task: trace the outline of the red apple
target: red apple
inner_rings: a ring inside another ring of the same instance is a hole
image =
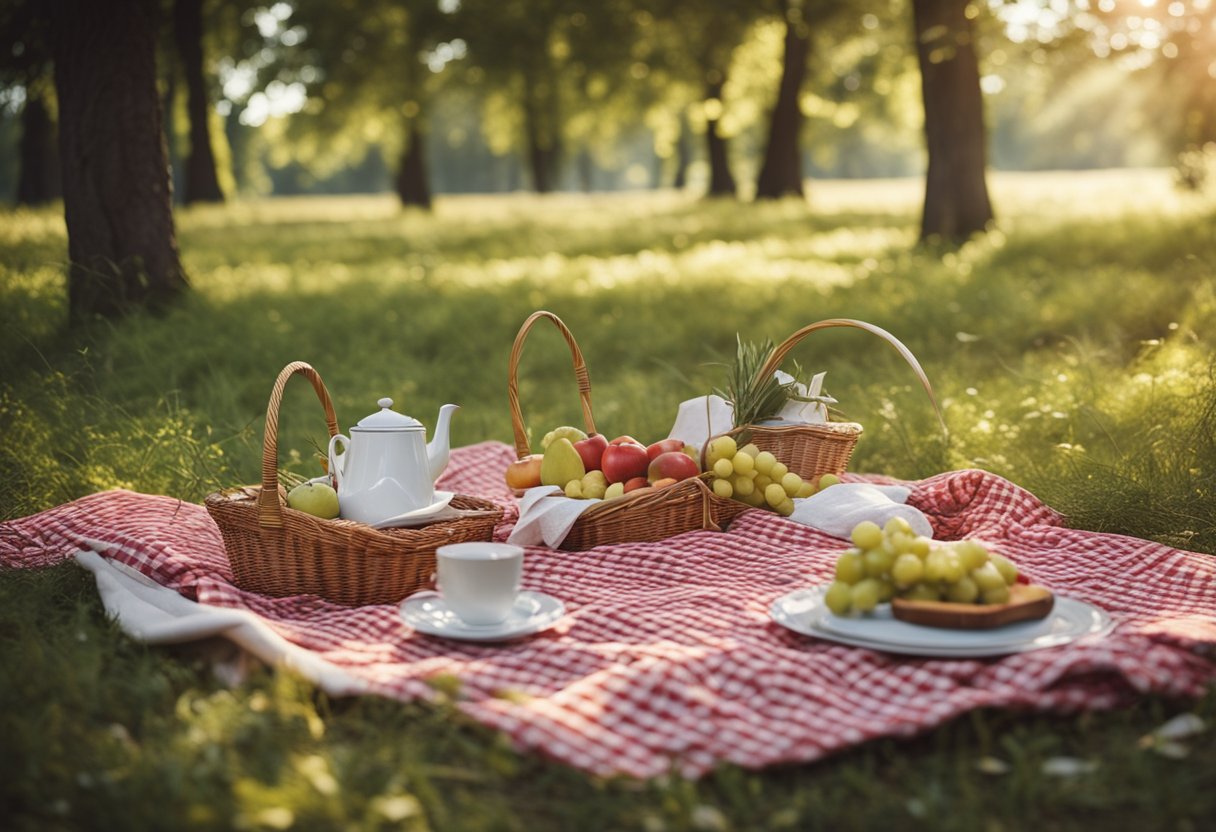
[[[665,488],[676,484],[678,480],[671,478],[665,478],[657,480],[653,484],[653,488],[658,489]]]
[[[681,439],[664,439],[652,444],[647,447],[647,454],[649,459],[653,461],[658,456],[663,453],[671,451],[680,451],[685,446]]]
[[[631,444],[641,445],[644,449],[645,447],[643,444],[631,436],[629,435],[621,435],[609,442],[608,445]]]
[[[627,493],[642,488],[648,487],[650,484],[645,477],[638,476],[631,478],[624,483],[624,492]]]
[[[635,477],[642,477],[646,472],[649,461],[644,445],[630,443],[611,444],[604,450],[602,458],[602,470],[609,483],[624,482]]]
[[[681,450],[668,451],[660,454],[651,461],[648,467],[647,478],[652,483],[665,478],[671,478],[681,480],[696,476],[700,473],[698,464],[682,451],[682,443]]]
[[[601,470],[603,452],[608,446],[608,441],[602,434],[596,433],[583,440],[574,443],[574,448],[579,454],[583,461],[585,471]]]

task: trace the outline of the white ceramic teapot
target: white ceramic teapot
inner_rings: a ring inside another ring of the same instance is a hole
[[[434,482],[444,470],[449,459],[449,427],[451,415],[459,406],[447,403],[441,407],[431,444],[426,443],[424,426],[416,420],[392,410],[393,399],[383,398],[378,401],[381,410],[366,417],[350,430],[350,439],[341,434],[331,437],[328,448],[329,469],[336,479],[341,518],[374,525],[406,513],[431,506],[435,499]],[[337,455],[335,446],[340,440],[346,451]]]

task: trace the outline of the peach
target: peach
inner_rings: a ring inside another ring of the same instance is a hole
[[[681,450],[672,450],[660,454],[653,459],[648,466],[647,477],[651,482],[667,478],[679,480],[697,476],[700,472],[697,463]]]
[[[524,458],[511,463],[507,467],[505,475],[506,484],[512,489],[523,490],[541,485],[541,467],[543,458],[543,454],[532,454]]]
[[[679,451],[683,449],[684,443],[678,439],[664,439],[647,446],[647,453],[648,459],[653,461],[656,457],[663,453],[673,451]]]

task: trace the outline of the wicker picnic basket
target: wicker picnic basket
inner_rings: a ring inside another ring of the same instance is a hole
[[[276,380],[268,404],[263,448],[262,484],[216,492],[206,497],[205,506],[219,527],[237,585],[244,589],[277,597],[309,593],[346,606],[395,603],[415,591],[428,587],[435,569],[437,547],[451,543],[491,539],[503,510],[492,502],[456,494],[450,504],[471,514],[421,527],[379,530],[351,520],[325,520],[287,507],[285,491],[278,484],[278,419],[285,384],[294,375],[304,375],[311,383],[323,407],[330,437],[338,433],[338,424],[331,398],[317,371],[304,362],[292,362],[283,369]]]
[[[738,427],[728,433],[749,433],[751,441],[762,451],[767,450],[806,481],[828,473],[839,475],[844,472],[863,430],[857,422],[830,422],[784,425],[755,424]],[[769,377],[780,368],[791,350],[813,331],[835,327],[859,328],[882,338],[896,350],[913,369],[927,393],[940,421],[941,413],[931,386],[921,366],[911,351],[889,332],[868,322],[850,319],[827,319],[802,327],[776,346],[758,372],[759,379]]]
[[[721,531],[740,513],[748,508],[746,504],[716,496],[702,478],[691,478],[661,489],[646,488],[636,490],[617,498],[596,503],[581,514],[562,543],[560,549],[582,551],[601,545],[628,542],[652,542],[693,530]],[[508,393],[517,457],[523,459],[532,454],[520,406],[518,384],[518,366],[528,332],[538,320],[547,319],[558,328],[570,349],[586,431],[589,435],[596,432],[591,404],[589,376],[583,356],[569,328],[554,313],[539,310],[527,318],[517,334],[509,357],[508,376]]]

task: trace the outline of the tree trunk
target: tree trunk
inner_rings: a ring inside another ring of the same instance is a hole
[[[553,140],[540,112],[541,105],[537,98],[536,85],[531,78],[525,77],[524,108],[528,161],[533,181],[533,187],[536,192],[542,194],[551,192],[553,188],[552,179],[555,152]]]
[[[925,131],[928,159],[921,239],[938,238],[953,242],[960,242],[985,229],[993,216],[985,179],[986,145],[982,98],[972,25],[965,12],[968,0],[912,0],[925,115]]]
[[[59,198],[62,194],[57,152],[55,146],[55,127],[43,99],[33,84],[27,87],[27,96],[21,117],[21,135],[18,151],[20,168],[15,201],[20,205],[41,205]]]
[[[680,123],[680,133],[677,141],[676,166],[673,182],[673,188],[678,191],[684,190],[687,183],[687,173],[691,160],[691,150],[689,136],[689,128],[686,114],[681,112]]]
[[[396,189],[402,205],[407,207],[411,206],[431,210],[432,200],[425,155],[425,144],[423,134],[416,119],[411,119],[406,138],[406,146],[403,151],[399,170],[396,180]]]
[[[161,70],[164,86],[161,108],[166,145],[166,153],[169,169],[173,195],[175,202],[180,202],[184,189],[183,177],[184,173],[179,150],[179,143],[175,125],[175,109],[177,97],[177,73],[174,57],[170,55],[166,57],[167,63]]]
[[[155,55],[158,5],[154,0],[111,0],[103,4],[84,0],[57,0],[53,5],[52,38],[55,81],[59,104],[60,151],[69,252],[69,312],[76,320],[96,314],[115,317],[135,306],[161,306],[186,289],[187,282],[179,260],[172,215],[171,194],[156,77]]]
[[[790,19],[787,12],[782,74],[776,103],[771,116],[768,141],[763,163],[757,182],[756,199],[774,199],[789,195],[804,196],[799,142],[802,120],[799,97],[806,72],[810,38],[801,19]]]
[[[594,189],[594,168],[592,156],[588,150],[584,148],[579,152],[578,157],[577,169],[580,187],[583,193],[591,193]]]
[[[710,182],[708,192],[708,196],[736,196],[736,184],[729,167],[727,141],[718,134],[719,119],[707,119],[706,131],[708,155],[710,164]],[[715,80],[708,81],[706,96],[707,100],[715,99],[721,102],[724,80],[720,76]]]
[[[186,176],[182,201],[186,204],[197,202],[222,202],[224,197],[218,181],[209,128],[209,103],[204,73],[202,5],[203,0],[174,0],[174,35],[178,54],[187,89],[187,105],[190,139],[185,169]]]

